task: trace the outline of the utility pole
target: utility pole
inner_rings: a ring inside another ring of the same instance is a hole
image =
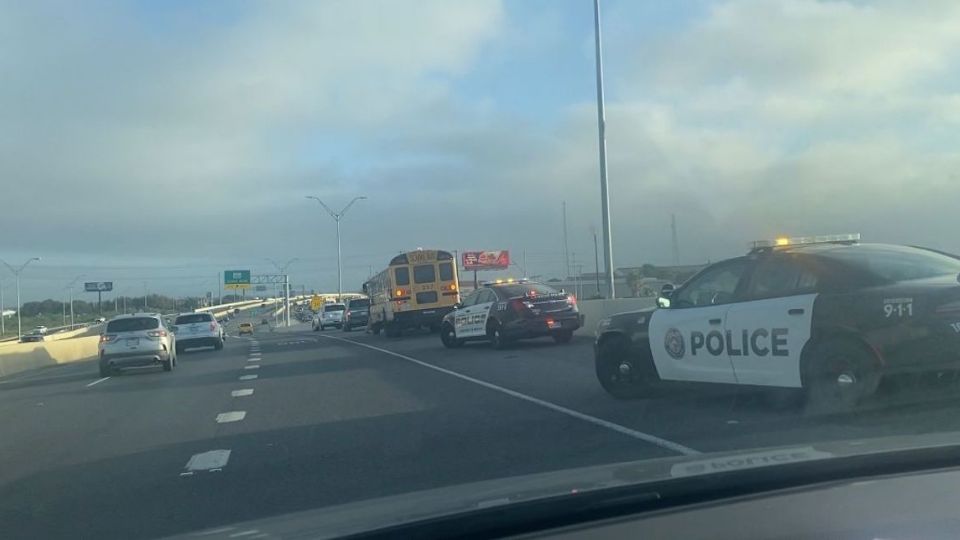
[[[148,297],[147,283],[143,281],[144,291],[144,312],[148,311],[147,310],[147,295]]]
[[[564,200],[562,203],[562,219],[563,241],[565,268],[565,279],[570,277],[571,273],[571,266],[568,244],[567,219],[566,204]]]
[[[599,0],[594,0],[595,30],[596,76],[598,123],[599,155],[600,171],[602,222],[604,241],[604,248],[605,270],[608,288],[608,299],[615,299],[615,288],[613,270],[612,237],[607,172],[606,141],[605,134],[605,118],[603,84],[602,63],[602,48]]]
[[[3,313],[5,309],[4,305],[3,283],[0,279],[0,335],[5,335],[5,317]]]
[[[595,275],[597,296],[601,298],[602,294],[600,288],[599,258],[598,251],[598,239],[597,232],[595,227],[591,227],[591,229],[593,236],[595,256]]]
[[[679,251],[679,246],[676,223],[675,214],[671,214],[671,223],[672,245],[673,265],[679,265],[680,258]]]

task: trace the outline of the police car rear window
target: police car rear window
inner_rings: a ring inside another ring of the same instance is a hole
[[[545,285],[532,283],[522,284],[500,285],[497,288],[503,296],[509,298],[527,295],[532,292],[533,294],[540,295],[558,294],[557,290]]]
[[[848,264],[888,281],[902,281],[927,278],[939,276],[960,274],[960,260],[931,251],[903,246],[868,246],[863,245],[826,251],[821,256]]]

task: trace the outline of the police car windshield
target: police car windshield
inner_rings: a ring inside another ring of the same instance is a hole
[[[960,260],[934,251],[904,246],[855,245],[823,251],[823,256],[858,268],[887,281],[904,281],[950,275],[960,275]]]
[[[506,297],[515,297],[531,295],[542,295],[557,294],[558,291],[548,286],[536,283],[521,283],[516,284],[499,285],[495,287]]]

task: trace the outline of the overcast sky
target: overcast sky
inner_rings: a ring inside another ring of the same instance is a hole
[[[24,273],[25,298],[57,297],[75,276],[115,281],[118,292],[188,294],[213,290],[223,269],[272,270],[265,258],[301,260],[290,267],[294,284],[336,289],[335,224],[307,194],[340,208],[356,195],[367,195],[343,219],[344,286],[353,289],[398,251],[416,248],[509,249],[518,262],[525,251],[528,274],[563,274],[561,203],[567,201],[570,250],[592,270],[592,227],[600,225],[592,13],[591,0],[204,2],[190,0],[129,2],[0,0],[0,258],[13,264],[35,255],[43,258]],[[751,240],[776,236],[860,232],[866,240],[927,245],[960,252],[957,206],[960,111],[960,1],[820,2],[809,0],[650,2],[603,1],[609,164],[615,267],[671,262],[670,214],[678,219],[681,263],[696,263],[739,255]],[[3,291],[12,299],[13,275],[2,269]]]

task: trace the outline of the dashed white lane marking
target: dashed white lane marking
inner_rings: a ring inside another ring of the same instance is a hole
[[[87,387],[91,387],[95,385],[105,381],[111,378],[112,377],[108,376],[106,377],[105,377],[85,385]]]
[[[242,397],[251,395],[254,393],[254,389],[238,389],[240,390],[235,390],[231,392],[231,397]]]
[[[247,370],[255,370],[260,368],[260,365],[256,364],[252,364],[254,365],[248,365],[244,366],[244,369]]]
[[[193,455],[188,461],[184,468],[185,470],[179,475],[184,476],[189,476],[202,471],[214,472],[221,471],[227,464],[232,450],[224,449],[213,450]]]
[[[262,359],[258,357],[252,357],[247,359],[248,362],[258,362]]]
[[[677,452],[684,455],[699,455],[701,452],[678,443],[636,430],[586,414],[531,396],[450,370],[392,351],[353,340],[331,336],[323,335],[323,338],[346,342],[393,356],[435,371],[511,396],[578,419],[657,446]]]
[[[261,353],[258,351],[251,351],[249,354],[249,356],[261,356]]]
[[[249,380],[253,380],[258,378],[258,375],[254,374],[250,375],[244,375],[239,377],[239,380],[244,381]]]
[[[246,412],[244,411],[229,411],[231,412],[221,413],[217,415],[216,420],[217,423],[227,423],[240,421],[245,418]]]

